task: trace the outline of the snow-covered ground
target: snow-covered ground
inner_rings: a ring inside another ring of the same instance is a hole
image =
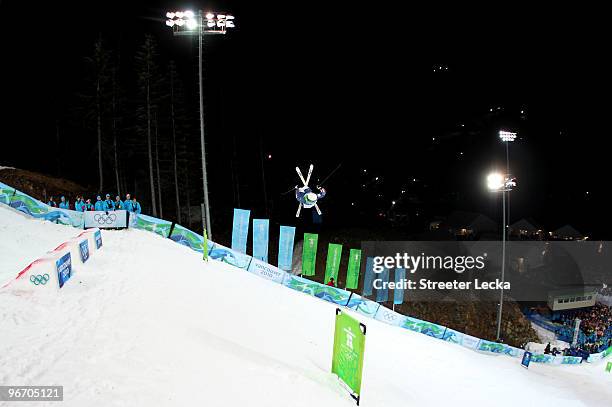
[[[0,385],[64,385],[64,406],[334,406],[354,406],[354,402],[330,373],[335,306],[217,262],[204,263],[197,253],[153,234],[136,230],[103,232],[104,247],[59,291],[48,290],[17,295],[8,288],[0,292]],[[361,405],[382,407],[451,404],[455,406],[611,406],[612,397],[612,375],[604,374],[604,364],[561,366],[533,364],[528,371],[520,366],[518,358],[480,354],[465,348],[355,315],[367,325]],[[13,226],[0,228],[0,258],[10,257],[13,265],[28,263],[20,257],[37,257],[53,238],[63,239],[52,224],[33,221],[0,206],[0,224]],[[18,252],[6,240],[22,239],[29,244]],[[75,230],[67,227],[67,236],[73,236]],[[35,406],[60,404],[35,402]]]
[[[57,247],[61,243],[77,235],[80,232],[76,229],[28,217],[24,214],[0,204],[0,287],[8,280],[14,278],[16,274],[34,260]]]

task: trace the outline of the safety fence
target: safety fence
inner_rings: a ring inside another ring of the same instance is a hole
[[[322,284],[290,273],[240,251],[234,250],[209,240],[205,246],[203,236],[180,225],[165,220],[139,214],[130,218],[130,227],[155,233],[203,254],[203,248],[207,247],[209,258],[226,263],[291,289],[352,310],[360,314],[387,324],[416,332],[478,351],[521,358],[525,351],[505,344],[488,341],[465,334],[447,327],[400,314],[380,304],[350,291]],[[83,227],[83,216],[80,212],[52,208],[0,182],[0,203],[6,204],[31,216],[41,218],[76,227]],[[532,361],[553,364],[579,364],[583,360],[579,357],[542,355],[533,355]],[[337,274],[337,267],[335,259],[327,267],[331,274]],[[244,247],[245,238],[241,238],[236,244],[240,247]],[[240,224],[241,231],[240,235],[244,236],[244,219]],[[598,360],[610,354],[610,348],[600,356]],[[304,247],[308,246],[306,238]],[[246,223],[248,229],[248,219]]]

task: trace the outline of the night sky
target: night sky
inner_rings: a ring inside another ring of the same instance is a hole
[[[325,222],[351,225],[369,222],[405,195],[401,205],[414,220],[411,226],[417,229],[430,219],[456,209],[482,212],[498,220],[501,202],[484,188],[485,175],[492,169],[505,167],[505,150],[496,133],[501,129],[516,131],[520,136],[510,147],[510,168],[519,185],[510,198],[512,222],[528,216],[551,230],[568,223],[595,238],[609,238],[605,180],[609,155],[606,96],[610,81],[603,26],[573,10],[565,15],[515,7],[496,10],[445,9],[442,3],[431,9],[382,7],[371,9],[353,2],[330,7],[328,2],[215,2],[99,1],[31,3],[5,0],[0,3],[2,20],[0,40],[2,91],[0,164],[58,175],[94,187],[98,184],[94,129],[83,129],[73,111],[85,82],[86,61],[99,34],[121,59],[120,75],[129,100],[134,94],[133,57],[146,32],[158,41],[162,70],[170,59],[176,60],[186,91],[187,106],[194,119],[191,138],[194,160],[189,166],[194,194],[200,192],[199,135],[197,124],[197,51],[195,38],[175,37],[164,23],[166,10],[199,8],[234,13],[237,28],[224,37],[206,38],[205,63],[205,107],[212,214],[228,216],[234,206],[253,209],[255,216],[265,216],[262,156],[269,216],[278,220],[291,219],[298,205],[290,195],[280,195],[298,183],[293,167],[315,163],[315,177],[322,178],[342,164],[326,184],[330,195],[321,204]],[[148,197],[144,158],[134,155],[125,165],[146,208]],[[171,187],[166,190],[169,209],[172,204]],[[59,126],[60,144],[55,137]]]

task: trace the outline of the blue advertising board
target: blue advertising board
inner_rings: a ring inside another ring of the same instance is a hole
[[[521,364],[523,367],[528,368],[531,360],[532,354],[532,353],[527,351],[525,352],[524,352]]]
[[[62,288],[65,283],[71,277],[72,271],[71,262],[71,258],[70,251],[56,261],[56,266],[59,284],[59,287]]]
[[[292,268],[293,253],[295,233],[295,227],[287,226],[280,226],[279,250],[278,253],[278,267],[284,271],[291,272]]]
[[[253,258],[260,260],[267,263],[268,261],[269,230],[269,219],[253,219]]]
[[[234,209],[233,228],[232,232],[232,236],[231,249],[237,252],[241,253],[246,254],[247,242],[249,226],[250,211],[241,209]]]
[[[95,240],[96,244],[96,249],[100,249],[102,246],[102,238],[100,230],[97,230],[94,235]]]
[[[84,264],[89,258],[89,255],[88,240],[86,239],[79,243],[80,254],[81,260]]]

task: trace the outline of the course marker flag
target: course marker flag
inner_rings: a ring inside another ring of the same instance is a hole
[[[348,388],[358,405],[360,398],[365,342],[366,326],[350,316],[344,313],[338,308],[336,312],[334,343],[332,361],[332,373],[336,374],[342,383]]]

